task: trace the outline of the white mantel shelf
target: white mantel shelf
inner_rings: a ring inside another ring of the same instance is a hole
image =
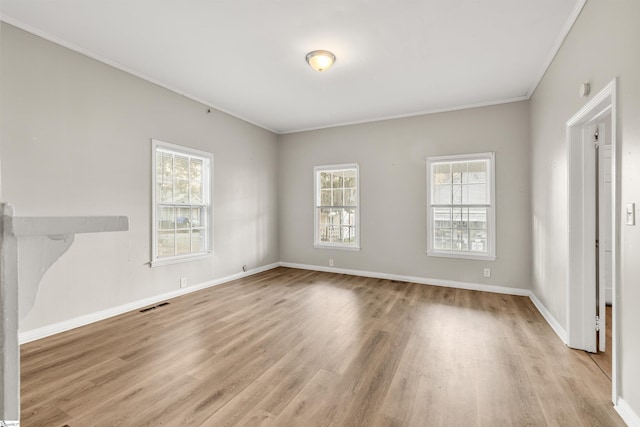
[[[66,252],[73,242],[75,234],[123,231],[127,231],[129,227],[128,217],[124,216],[48,217],[16,217],[10,204],[2,203],[0,207],[0,348],[1,352],[0,369],[0,425],[19,426],[20,402],[19,404],[20,376],[18,334],[19,320],[28,314],[35,302],[41,278],[53,263]]]
[[[91,233],[103,232],[124,231],[128,230],[128,217],[124,216],[89,216],[85,217],[12,217],[12,229],[13,235],[17,237],[28,236],[60,236],[68,234]]]

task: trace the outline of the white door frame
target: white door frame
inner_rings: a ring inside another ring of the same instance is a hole
[[[591,349],[586,347],[588,333],[595,336],[595,170],[595,152],[592,148],[592,131],[596,121],[611,113],[611,165],[612,233],[612,263],[611,274],[613,311],[612,318],[612,402],[617,405],[619,380],[618,375],[618,352],[617,313],[618,309],[617,280],[619,273],[617,262],[619,247],[618,239],[620,226],[618,206],[619,183],[618,174],[619,157],[617,143],[617,81],[615,78],[566,123],[566,130],[568,169],[568,194],[567,312],[567,345],[574,348],[595,351],[595,346]]]

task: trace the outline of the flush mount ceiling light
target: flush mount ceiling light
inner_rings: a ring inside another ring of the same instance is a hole
[[[328,69],[332,66],[336,59],[335,55],[332,52],[324,50],[315,50],[306,54],[306,61],[314,70],[319,71],[324,71]]]

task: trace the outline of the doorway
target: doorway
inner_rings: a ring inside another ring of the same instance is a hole
[[[616,260],[617,246],[616,231],[620,228],[617,216],[617,168],[618,160],[616,146],[616,79],[608,85],[567,122],[568,166],[568,243],[567,343],[570,347],[596,353],[610,348],[611,354],[612,401],[616,404],[618,395],[617,360],[618,341],[617,336],[616,286],[617,268]],[[611,335],[608,341],[606,334],[606,306],[607,298],[611,305]]]
[[[612,351],[611,347],[612,329],[611,325],[612,319],[612,242],[611,238],[613,229],[612,219],[612,183],[611,168],[612,164],[611,127],[611,116],[610,109],[593,121],[593,126],[588,126],[587,130],[593,130],[592,142],[595,149],[596,187],[595,191],[596,231],[595,259],[596,284],[596,351],[588,354],[601,371],[610,379],[612,375]]]

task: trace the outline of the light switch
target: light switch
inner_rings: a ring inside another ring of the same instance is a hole
[[[635,224],[635,203],[628,203],[626,206],[626,225],[634,226]]]

